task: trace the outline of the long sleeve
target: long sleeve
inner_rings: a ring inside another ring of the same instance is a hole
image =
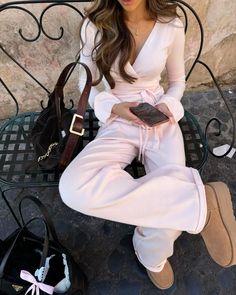
[[[158,103],[165,103],[173,115],[176,123],[183,117],[184,113],[184,109],[180,101],[183,95],[185,88],[185,73],[184,56],[185,36],[183,23],[177,18],[174,25],[174,35],[172,43],[170,47],[169,52],[166,63],[166,67],[168,82],[168,88],[165,94],[162,95]]]
[[[99,72],[95,62],[92,55],[95,42],[97,29],[96,28],[89,19],[86,19],[83,24],[81,30],[81,38],[84,45],[80,53],[80,62],[85,63],[89,68],[92,74],[93,82],[99,78]],[[106,123],[111,116],[111,110],[114,104],[118,103],[121,101],[113,95],[109,90],[105,91],[99,92],[96,87],[92,87],[89,98],[89,104],[94,110],[96,116],[101,123]],[[80,66],[80,76],[78,85],[81,92],[83,90],[86,79],[85,72]]]

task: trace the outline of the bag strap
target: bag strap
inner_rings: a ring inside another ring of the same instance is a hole
[[[65,85],[67,80],[68,75],[70,75],[69,70],[70,72],[70,69],[72,73],[73,69],[71,70],[71,68],[76,66],[77,63],[80,63],[78,62],[73,62],[69,64],[68,64],[62,71],[58,79],[55,87],[59,87],[64,88]]]
[[[44,220],[47,225],[49,232],[53,240],[54,241],[59,244],[60,244],[54,225],[51,219],[48,211],[41,201],[35,197],[31,195],[28,195],[23,197],[19,204],[19,213],[24,227],[25,223],[22,212],[22,204],[25,200],[29,200],[34,203],[39,210],[42,215]]]
[[[53,101],[56,100],[55,103],[57,103],[57,101],[55,92],[58,92],[58,96],[62,98],[63,98],[63,89],[66,83],[67,79],[67,78],[73,70],[74,68],[71,71],[71,68],[76,66],[77,62],[73,62],[69,64],[65,66],[65,67],[60,74],[60,75],[55,85],[54,90],[50,93],[49,98],[49,104],[53,99]],[[57,115],[58,117],[58,114]]]
[[[72,62],[65,66],[65,67],[60,74],[60,75],[56,83],[53,91],[50,96],[54,99],[56,104],[57,110],[57,117],[60,118],[61,114],[60,109],[61,101],[62,103],[64,98],[63,91],[63,90],[66,84],[68,76],[70,76],[71,72],[73,72],[74,68],[78,63],[80,64],[82,63],[76,62]]]
[[[82,93],[78,104],[77,111],[74,115],[71,123],[70,130],[70,134],[67,141],[66,145],[60,160],[59,163],[59,169],[60,169],[64,170],[65,168],[69,163],[71,159],[77,143],[79,139],[80,136],[83,136],[84,132],[84,116],[87,108],[88,100],[92,85],[92,76],[90,71],[87,65],[79,62],[79,64],[83,66],[86,72],[87,77],[85,86]],[[64,74],[63,73],[63,78],[65,78]]]
[[[58,120],[58,127],[60,130],[61,126],[61,103],[64,103],[64,98],[63,89],[66,84],[67,78],[73,70],[77,63],[75,62],[71,62],[73,63],[68,64],[62,71],[57,81],[54,89],[51,95],[52,98],[54,99],[56,108],[56,113]]]
[[[22,234],[27,228],[30,224],[36,220],[40,220],[44,225],[45,232],[43,246],[43,250],[40,262],[40,264],[39,268],[40,268],[45,265],[46,258],[48,254],[49,244],[49,232],[48,227],[44,219],[36,217],[26,223],[19,231],[14,240],[6,252],[1,262],[0,267],[0,279],[3,278],[4,274],[4,271],[9,258],[13,250],[16,245],[18,240]]]
[[[86,64],[79,62],[72,62],[65,67],[61,73],[58,79],[55,87],[52,93],[52,96],[55,100],[58,119],[60,125],[61,120],[60,113],[60,107],[64,97],[63,93],[63,89],[66,83],[68,75],[73,71],[72,67],[75,67],[77,63],[81,65],[85,68],[87,78],[86,83],[79,100],[76,112],[73,117],[70,128],[70,134],[67,141],[65,148],[58,165],[59,169],[64,170],[69,163],[71,159],[76,146],[80,136],[84,135],[84,127],[83,129],[84,121],[84,116],[87,108],[88,100],[92,85],[92,75],[90,70]]]

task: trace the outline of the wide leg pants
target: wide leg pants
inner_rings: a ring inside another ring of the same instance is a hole
[[[100,128],[97,137],[85,147],[81,153],[74,159],[64,172],[60,180],[59,187],[61,197],[64,203],[73,209],[88,215],[128,224],[136,225],[133,240],[135,253],[142,264],[151,271],[161,271],[167,258],[172,255],[174,242],[183,230],[197,235],[203,228],[206,218],[206,200],[204,186],[197,170],[185,166],[184,148],[182,135],[178,124],[165,123],[159,126],[147,129],[132,124],[124,120],[116,120],[111,123]],[[146,172],[145,176],[135,179],[123,169],[140,153],[142,153]]]

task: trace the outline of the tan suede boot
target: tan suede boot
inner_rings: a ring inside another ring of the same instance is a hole
[[[205,185],[207,205],[207,217],[205,226],[201,233],[201,234],[206,245],[208,251],[213,260],[218,264],[224,267],[228,267],[236,264],[236,223],[233,211],[231,196],[227,185],[222,182],[213,182]]]
[[[153,272],[147,269],[147,273],[150,279],[155,286],[162,290],[170,288],[173,284],[174,282],[174,274],[171,266],[169,262],[167,261],[162,271],[160,272]]]

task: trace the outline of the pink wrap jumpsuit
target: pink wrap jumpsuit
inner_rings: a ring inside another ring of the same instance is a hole
[[[136,225],[133,238],[133,243],[136,255],[142,264],[151,271],[161,271],[168,257],[172,256],[174,242],[183,230],[196,235],[203,229],[206,218],[206,199],[204,186],[197,170],[186,167],[182,134],[177,123],[183,116],[184,112],[181,102],[185,86],[184,47],[185,40],[184,27],[180,19],[176,18],[168,23],[156,22],[152,30],[133,65],[127,62],[126,71],[138,79],[132,84],[125,82],[119,74],[118,62],[119,56],[113,65],[111,71],[116,83],[115,88],[111,89],[105,80],[105,91],[99,91],[94,87],[90,95],[89,102],[100,122],[100,128],[95,139],[87,145],[65,170],[60,180],[59,188],[61,197],[64,203],[73,209],[88,215],[128,224]],[[173,114],[176,123],[168,122],[155,127],[141,127],[110,113],[113,105],[124,101],[130,101],[147,102],[154,105],[164,102]],[[82,27],[82,38],[85,44],[81,54],[81,62],[88,64],[94,79],[98,78],[98,71],[92,55],[97,30],[91,22],[86,20]],[[123,169],[136,157],[145,165],[146,175],[136,180]],[[161,73],[166,66],[169,87],[165,93],[160,83]],[[78,85],[82,90],[84,80],[82,77]]]

